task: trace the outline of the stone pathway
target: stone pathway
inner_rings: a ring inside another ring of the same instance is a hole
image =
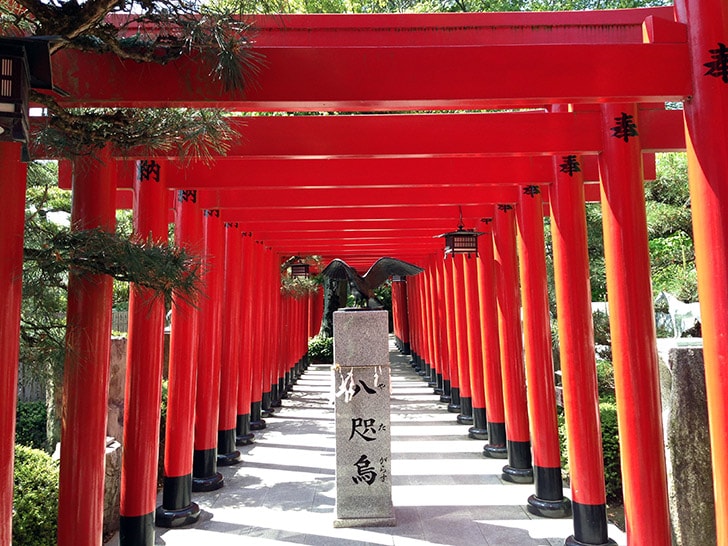
[[[274,417],[267,419],[268,428],[256,434],[256,444],[242,448],[243,464],[220,469],[227,485],[219,491],[192,496],[204,512],[199,523],[189,528],[168,530],[158,528],[155,544],[173,546],[305,544],[320,546],[362,546],[366,545],[415,546],[430,544],[461,546],[561,546],[573,530],[571,519],[551,520],[532,516],[525,510],[526,500],[534,491],[533,486],[504,483],[499,477],[505,461],[488,459],[482,456],[483,441],[467,439],[467,426],[460,425],[411,367],[408,358],[399,354],[392,344],[390,352],[392,367],[392,471],[393,497],[397,527],[335,529],[333,525],[335,492],[334,413],[331,401],[330,365],[311,365]],[[627,537],[615,527],[610,526],[610,537],[623,546]]]

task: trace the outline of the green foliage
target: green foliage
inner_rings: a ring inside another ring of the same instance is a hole
[[[21,313],[20,358],[29,374],[35,378],[53,379],[54,373],[62,367],[64,352],[65,314],[67,298],[67,271],[62,271],[51,280],[31,261],[25,261],[23,268],[23,295]],[[57,162],[30,162],[28,166],[24,244],[26,249],[42,249],[47,243],[47,239],[66,229],[69,225],[71,203],[70,192],[57,188]]]
[[[16,443],[29,447],[37,449],[45,449],[47,440],[46,419],[47,421],[47,409],[44,402],[18,402],[16,414]]]
[[[601,311],[595,311],[592,316],[593,320],[594,334],[594,341],[595,343],[597,356],[602,359],[612,361],[611,338],[609,318],[607,314]]]
[[[57,279],[71,268],[82,274],[105,274],[121,281],[132,282],[155,291],[169,302],[175,296],[194,302],[198,294],[201,262],[182,249],[152,242],[136,243],[115,233],[110,233],[100,229],[73,231],[59,231],[47,240],[42,248],[25,250],[26,260],[33,260],[35,264],[49,280]]]
[[[695,267],[694,246],[692,236],[692,224],[689,191],[687,177],[687,159],[685,153],[665,153],[657,155],[657,180],[645,185],[646,210],[651,261],[653,293],[664,291],[672,294],[682,301],[697,301],[697,273]]]
[[[391,281],[387,280],[386,282],[378,287],[374,290],[375,296],[378,300],[382,303],[383,307],[391,312],[392,306],[392,288]]]
[[[611,504],[622,504],[622,482],[620,458],[620,449],[616,409],[616,405],[613,400],[606,399],[601,401],[599,405],[603,454],[603,460],[605,472],[606,501]],[[569,469],[566,446],[567,442],[565,416],[562,409],[558,414],[559,432],[561,451],[562,466],[564,474],[568,477]]]
[[[308,346],[308,356],[312,362],[319,363],[333,363],[333,337],[325,337],[318,335],[309,340]]]
[[[90,154],[110,143],[118,150],[122,152],[134,149],[142,155],[175,155],[180,157],[197,158],[209,161],[216,155],[225,154],[233,140],[239,136],[229,124],[230,117],[226,112],[216,109],[195,110],[176,108],[141,109],[137,108],[119,109],[98,108],[68,109],[50,105],[53,116],[49,117],[34,137],[38,144],[46,149],[51,156],[72,158]]]
[[[613,364],[608,360],[598,360],[596,367],[597,383],[598,393],[600,400],[605,401],[609,400],[614,401],[615,397],[615,385]]]
[[[56,544],[58,490],[59,471],[57,463],[43,451],[20,445],[15,445],[13,510],[13,545],[18,546],[52,546]]]
[[[287,275],[281,275],[281,293],[285,295],[289,295],[295,298],[299,298],[304,297],[311,293],[316,293],[320,288],[323,282],[321,276],[316,276],[305,278],[292,277]]]
[[[587,228],[587,241],[589,261],[590,279],[592,301],[607,301],[606,275],[606,268],[604,255],[603,234],[601,203],[588,203],[585,208]]]
[[[690,200],[687,173],[687,156],[685,152],[677,153],[660,153],[656,155],[657,176],[656,180],[646,185],[646,199],[651,200],[656,200],[664,203],[681,207],[689,207]]]
[[[620,447],[618,429],[616,404],[611,401],[603,401],[599,404],[602,436],[602,445],[604,457],[604,465],[607,503],[622,503],[622,482],[620,458]]]

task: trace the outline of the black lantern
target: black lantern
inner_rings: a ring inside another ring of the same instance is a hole
[[[310,268],[309,264],[303,263],[295,263],[290,266],[291,268],[291,276],[294,278],[309,278],[310,274]]]
[[[462,217],[462,210],[460,210],[460,218],[457,231],[445,233],[437,237],[445,237],[445,248],[444,250],[445,256],[459,254],[466,254],[469,258],[471,254],[478,255],[478,243],[477,238],[483,233],[475,231],[475,229],[469,230],[464,228]]]
[[[10,141],[27,143],[29,134],[28,96],[31,88],[59,91],[53,88],[52,81],[48,38],[0,38],[0,141]]]
[[[0,141],[27,142],[29,133],[28,104],[28,95],[30,84],[29,68],[25,48],[21,45],[3,44],[0,50],[0,130]]]

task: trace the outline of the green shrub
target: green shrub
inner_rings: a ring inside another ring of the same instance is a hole
[[[18,546],[52,546],[56,545],[58,490],[59,471],[57,463],[43,451],[16,444],[15,451],[13,514],[13,545]]]
[[[620,458],[620,446],[618,433],[617,414],[616,403],[609,401],[603,401],[599,404],[602,434],[602,443],[604,459],[605,480],[607,503],[622,503],[622,480]]]
[[[595,311],[593,314],[594,340],[596,347],[596,352],[598,357],[604,360],[612,361],[610,324],[608,315],[601,311]]]
[[[596,370],[598,393],[601,402],[607,400],[614,401],[615,397],[615,393],[614,370],[612,362],[605,360],[597,360]]]
[[[312,363],[333,363],[333,338],[319,336],[315,336],[308,342],[308,356]]]
[[[47,409],[44,402],[18,402],[16,414],[16,443],[29,447],[37,449],[42,449],[46,448],[47,440],[47,431],[46,427]]]
[[[622,504],[622,482],[620,458],[620,448],[618,432],[616,404],[612,401],[604,400],[599,403],[601,427],[606,496],[607,504]],[[567,479],[569,470],[566,446],[566,428],[563,410],[560,409],[558,413],[559,432],[561,448],[562,467]]]

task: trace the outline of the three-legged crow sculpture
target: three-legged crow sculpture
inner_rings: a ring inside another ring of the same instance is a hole
[[[323,275],[336,280],[348,280],[353,288],[355,298],[366,303],[367,308],[378,309],[383,307],[382,303],[375,297],[374,290],[382,284],[392,275],[406,276],[415,275],[424,271],[422,268],[404,261],[388,257],[383,257],[376,261],[363,276],[359,275],[356,270],[340,259],[333,259],[322,272]]]

